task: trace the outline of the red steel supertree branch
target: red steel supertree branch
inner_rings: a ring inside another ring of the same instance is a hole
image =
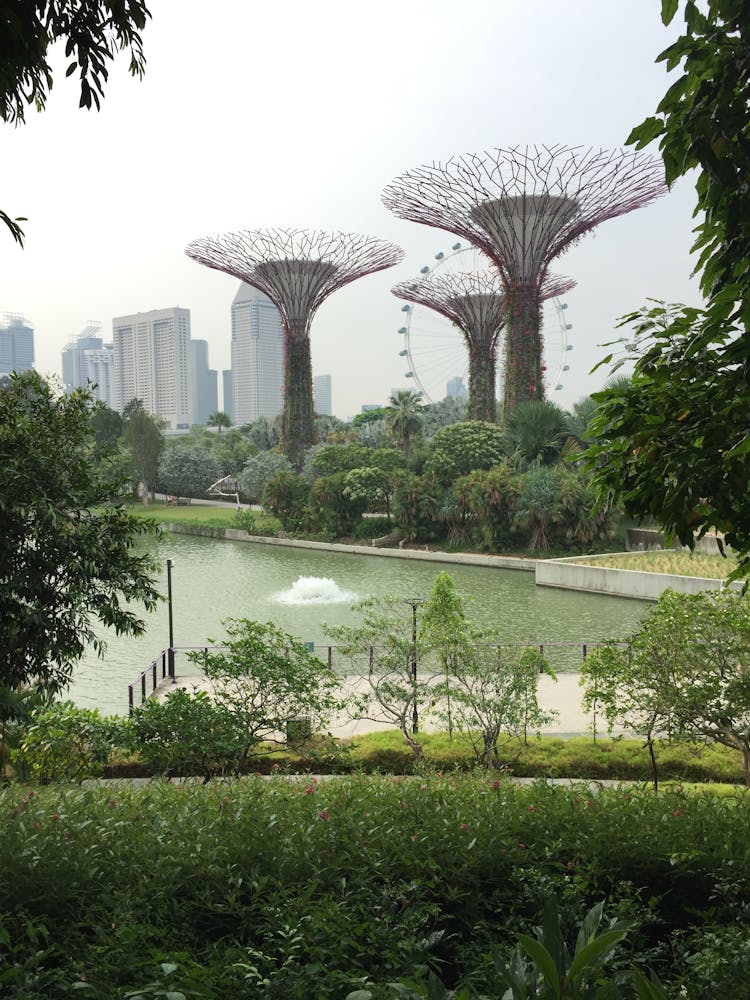
[[[497,344],[505,322],[506,306],[502,283],[496,271],[479,271],[425,276],[400,283],[390,290],[395,296],[427,307],[441,314],[456,326],[466,343],[469,362],[469,377],[468,419],[496,422]],[[564,294],[576,285],[572,279],[548,275],[541,284],[540,300]]]
[[[262,291],[279,309],[285,336],[284,400],[281,427],[282,448],[293,464],[299,465],[304,450],[314,443],[314,425],[310,329],[314,314],[325,299],[334,291],[359,278],[395,265],[403,259],[403,250],[389,242],[355,234],[292,229],[271,228],[233,232],[194,241],[185,249],[188,256],[202,264],[229,274]]]
[[[600,223],[640,208],[666,193],[662,160],[636,152],[555,145],[499,148],[417,168],[400,175],[385,188],[382,201],[397,216],[459,235],[483,252],[499,269],[505,292],[505,380],[504,413],[523,401],[543,398],[541,331],[541,290],[550,262]]]

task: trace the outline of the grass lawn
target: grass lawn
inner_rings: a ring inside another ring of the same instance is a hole
[[[725,579],[736,567],[736,560],[730,556],[725,558],[718,554],[696,553],[691,554],[681,550],[660,550],[656,551],[613,554],[594,558],[581,557],[575,562],[600,567],[713,579]]]
[[[186,506],[168,505],[161,500],[147,506],[136,504],[132,506],[132,512],[139,517],[164,522],[180,524],[192,524],[199,527],[207,527],[221,529],[241,529],[246,526],[238,520],[236,508],[202,505],[197,500]],[[244,507],[240,514],[251,515],[260,533],[274,533],[282,529],[278,519],[258,511],[248,511]]]

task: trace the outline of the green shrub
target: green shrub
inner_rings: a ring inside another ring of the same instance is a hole
[[[116,744],[123,739],[123,719],[102,717],[97,710],[79,708],[71,702],[59,702],[33,712],[31,718],[18,747],[12,751],[11,763],[18,775],[24,779],[44,783],[56,781],[80,781],[87,777],[98,776]]]
[[[130,722],[130,748],[138,753],[143,764],[153,773],[210,777],[232,770],[239,753],[241,737],[236,721],[229,711],[211,700],[205,692],[189,693],[180,687],[168,693],[164,701],[149,699],[133,713]]]
[[[353,536],[354,540],[369,540],[387,535],[393,531],[395,526],[393,521],[386,517],[362,518],[354,527]]]

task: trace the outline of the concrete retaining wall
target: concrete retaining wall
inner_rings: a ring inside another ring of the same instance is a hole
[[[608,568],[578,563],[574,559],[546,560],[537,562],[535,579],[536,585],[576,590],[651,601],[656,601],[667,588],[681,593],[692,594],[723,588],[723,580],[679,576],[630,570]]]
[[[242,542],[329,551],[350,554],[390,558],[426,561],[448,564],[473,565],[491,568],[519,570],[533,573],[537,560],[518,557],[485,555],[469,553],[448,553],[424,549],[387,549],[361,545],[355,545],[263,536],[253,536],[240,529],[220,529],[180,523],[161,523],[162,529],[174,533],[198,535]]]

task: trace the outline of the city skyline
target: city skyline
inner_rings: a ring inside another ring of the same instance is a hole
[[[21,128],[0,126],[5,175],[3,210],[28,217],[26,250],[0,239],[0,263],[5,279],[0,295],[0,311],[24,313],[36,330],[36,366],[59,374],[62,348],[91,315],[107,319],[130,311],[135,301],[147,310],[168,303],[191,309],[193,337],[207,340],[214,369],[230,368],[227,308],[234,282],[218,273],[197,273],[182,247],[203,233],[248,226],[285,225],[368,232],[403,246],[408,256],[397,268],[342,290],[319,310],[311,338],[314,371],[331,373],[337,388],[334,413],[345,418],[404,380],[399,303],[390,293],[392,283],[413,278],[451,244],[450,236],[390,217],[379,196],[388,181],[413,165],[508,144],[560,142],[598,147],[621,147],[632,127],[654,111],[670,80],[655,59],[680,28],[663,29],[656,0],[615,0],[604,6],[573,0],[562,9],[538,0],[504,4],[475,0],[460,11],[445,2],[383,3],[376,18],[333,0],[314,9],[286,0],[272,9],[250,8],[233,0],[219,0],[209,21],[196,0],[185,0],[176,14],[163,0],[154,0],[144,38],[147,66],[143,83],[130,79],[122,62],[114,65],[99,115],[78,111],[74,83],[65,80],[62,52],[48,109]],[[567,297],[571,326],[571,370],[555,400],[566,406],[603,384],[608,372],[587,373],[606,352],[600,345],[616,337],[615,319],[653,297],[699,304],[689,251],[694,193],[687,179],[665,198],[630,217],[614,220],[560,258],[559,269],[579,283]],[[253,100],[252,135],[264,137],[250,158],[231,153],[246,94],[261,85],[268,87],[262,105]],[[116,154],[125,134],[138,133],[138,150],[188,142],[191,155],[180,159]],[[75,157],[58,157],[50,184],[49,149],[92,148],[100,153],[85,171]],[[264,51],[249,66],[242,49],[249,34],[265,37]],[[401,39],[419,41],[402,49],[392,30],[396,13]],[[195,51],[202,51],[202,73],[191,72]],[[275,70],[283,50],[284,79]],[[177,28],[185,44],[172,44]]]

